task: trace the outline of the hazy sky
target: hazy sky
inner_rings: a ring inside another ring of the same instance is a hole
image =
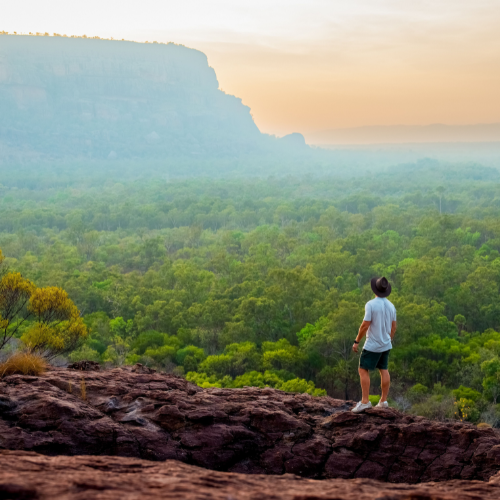
[[[241,98],[251,109],[256,122],[262,131],[279,135],[295,131],[307,134],[322,129],[370,125],[447,123],[460,124],[500,122],[500,0],[175,0],[0,0],[0,30],[24,32],[43,31],[81,35],[182,43],[204,51],[216,72],[222,89]]]

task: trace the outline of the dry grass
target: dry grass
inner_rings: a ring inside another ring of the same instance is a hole
[[[483,423],[479,423],[478,422],[477,427],[481,429],[492,428],[492,425],[491,425],[487,423],[481,422]]]
[[[29,375],[39,375],[46,371],[47,365],[46,361],[40,356],[28,353],[17,352],[0,365],[0,377],[16,374]]]

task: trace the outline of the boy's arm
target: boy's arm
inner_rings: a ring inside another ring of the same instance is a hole
[[[358,345],[360,341],[364,338],[371,324],[371,321],[368,321],[364,320],[361,325],[357,336],[353,345],[352,350],[357,353],[358,351]]]

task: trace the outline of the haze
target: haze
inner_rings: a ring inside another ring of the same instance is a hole
[[[152,0],[89,0],[85,1],[65,0],[19,0],[15,2],[3,2],[0,30],[23,32],[45,31],[58,33],[180,43],[202,50],[216,70],[221,89],[242,98],[251,109],[257,125],[263,132],[281,135],[300,130],[311,141],[322,130],[375,125],[421,125],[440,123],[451,125],[500,122],[500,8],[497,0],[453,0],[429,1],[353,0],[349,3],[336,0],[281,1],[211,1],[191,0],[180,2]]]

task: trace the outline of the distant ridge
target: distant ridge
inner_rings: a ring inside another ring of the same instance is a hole
[[[0,34],[0,164],[13,160],[36,162],[40,160],[67,159],[103,160],[187,158],[195,159],[230,158],[309,152],[301,134],[281,139],[261,133],[253,120],[248,107],[238,98],[221,91],[214,69],[209,66],[207,56],[200,51],[175,44],[141,43],[85,37],[4,35]]]
[[[403,143],[434,143],[457,142],[500,142],[500,121],[499,123],[464,125],[433,124],[422,126],[396,125],[392,126],[368,126],[348,128],[342,128],[318,131],[307,134],[308,143],[321,145],[334,144],[380,144]]]

